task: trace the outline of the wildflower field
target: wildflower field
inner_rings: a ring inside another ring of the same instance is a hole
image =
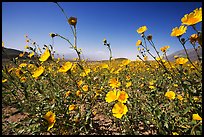
[[[175,61],[168,61],[167,54],[170,46],[157,47],[153,40],[153,36],[144,34],[148,30],[147,26],[138,27],[136,31],[136,35],[141,35],[141,39],[136,42],[136,47],[140,53],[137,60],[131,61],[127,59],[121,60],[112,58],[112,53],[111,46],[107,39],[101,40],[103,46],[109,50],[109,60],[91,62],[81,59],[82,50],[78,48],[76,31],[77,17],[67,17],[62,7],[56,3],[65,16],[68,24],[73,33],[74,44],[65,37],[55,33],[50,33],[51,39],[60,38],[65,39],[78,56],[74,61],[68,61],[63,58],[54,58],[53,45],[46,45],[42,48],[27,35],[25,37],[27,44],[23,53],[7,62],[3,62],[2,67],[2,134],[9,134],[18,135],[22,134],[37,135],[122,135],[202,135],[202,58],[197,54],[198,59],[195,61],[191,61],[188,54],[184,57],[175,56]],[[181,19],[181,26],[173,29],[170,36],[176,38],[187,53],[185,45],[186,43],[190,43],[195,50],[202,47],[202,32],[196,28],[197,23],[202,22],[202,8],[198,8],[186,15]],[[187,29],[192,29],[196,31],[187,39],[182,38]],[[155,57],[149,49],[150,45],[157,52]],[[3,53],[7,43],[2,43],[2,53]],[[27,59],[22,59],[27,51],[29,54]],[[155,60],[148,60],[148,56],[153,58]]]

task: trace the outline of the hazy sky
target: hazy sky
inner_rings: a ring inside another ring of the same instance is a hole
[[[124,57],[134,60],[137,58],[138,53],[136,45],[137,40],[142,38],[136,31],[140,26],[147,25],[148,30],[144,33],[153,35],[153,40],[158,50],[161,46],[170,45],[170,49],[166,54],[170,54],[176,51],[183,49],[177,38],[170,36],[172,29],[181,25],[181,18],[186,14],[190,14],[194,9],[202,7],[202,2],[59,2],[59,3],[69,17],[73,16],[78,18],[77,27],[78,47],[82,49],[84,57],[93,59],[109,59],[109,51],[103,44],[103,39],[106,38],[108,42],[110,42],[113,54],[113,58]],[[2,2],[2,40],[6,47],[22,50],[26,44],[24,36],[26,34],[32,39],[38,43],[42,48],[44,44],[51,44],[52,42],[51,38],[48,34],[52,32],[60,34],[73,41],[73,37],[69,26],[64,15],[56,4],[51,2]],[[68,54],[73,55],[77,58],[75,51],[69,48],[68,43],[57,36],[54,41],[54,50],[58,53],[67,55]],[[196,32],[190,26],[184,36],[185,38]],[[201,22],[195,26],[199,29],[201,25]],[[191,48],[191,44],[187,44],[187,48]],[[153,51],[151,47],[149,51]]]

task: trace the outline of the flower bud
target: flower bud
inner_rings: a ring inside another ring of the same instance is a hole
[[[73,17],[71,17],[68,19],[68,23],[73,26],[76,26],[77,22],[77,18]]]
[[[105,46],[107,44],[107,40],[104,38],[103,42]]]
[[[147,36],[147,40],[151,41],[152,39],[152,35],[151,34]]]
[[[185,41],[185,38],[181,38],[181,41],[184,45]]]
[[[58,36],[54,33],[50,33],[49,35],[53,38],[56,36]]]
[[[190,41],[192,44],[196,44],[195,43],[198,39],[198,35],[196,34],[192,34],[190,37]]]
[[[138,40],[136,44],[136,46],[142,45],[142,41],[140,40]]]

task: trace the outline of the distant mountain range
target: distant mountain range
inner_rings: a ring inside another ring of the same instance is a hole
[[[19,56],[20,53],[22,53],[24,52],[19,50],[8,48],[3,48],[2,51],[2,60],[4,60],[8,58],[8,56],[10,60],[11,59]],[[173,61],[175,60],[174,57],[175,55],[179,57],[186,57],[186,54],[184,50],[180,50],[180,51],[175,52],[167,56],[167,57],[169,61]],[[196,53],[194,49],[188,49],[187,52],[189,54],[189,58],[193,61],[198,60],[197,54]],[[71,53],[70,55],[68,54],[65,55],[65,59],[69,60],[73,60],[73,58],[74,54]],[[199,50],[197,51],[199,56],[202,57],[202,48],[199,48],[201,49],[197,49]],[[24,59],[28,57],[27,55],[29,54],[27,52],[26,55],[21,59]],[[118,58],[119,60],[123,59],[127,59],[125,58]],[[89,59],[93,61],[95,60],[93,59]]]
[[[10,59],[18,57],[20,53],[22,53],[24,52],[19,50],[8,48],[2,48],[2,60],[6,59]]]
[[[174,56],[183,57],[187,57],[185,50],[182,50],[175,52],[167,56],[168,60],[170,61],[174,61],[174,59],[175,61]],[[195,50],[193,48],[191,49],[187,49],[187,52],[191,61],[199,60],[198,59],[197,54]],[[199,56],[202,57],[202,48],[201,48],[197,50]]]

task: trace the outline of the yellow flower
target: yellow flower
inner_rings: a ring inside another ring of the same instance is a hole
[[[155,89],[157,87],[150,85],[149,88],[151,89]]]
[[[110,103],[111,102],[117,100],[117,91],[114,89],[113,91],[109,91],[106,95],[106,99],[105,97],[106,102]]]
[[[131,80],[130,82],[127,82],[126,85],[127,88],[131,86],[132,84]]]
[[[91,71],[90,69],[86,69],[84,70],[85,72],[80,73],[80,77],[81,75],[83,77],[88,75]]]
[[[192,12],[189,14],[184,15],[184,16],[181,20],[182,24],[189,25],[189,26],[192,25],[196,24],[202,21],[202,8],[197,9],[199,8],[196,9]]]
[[[126,66],[127,65],[132,61],[128,59],[126,60],[124,60],[122,61],[120,66]]]
[[[97,111],[94,111],[93,109],[92,114],[95,116],[97,113]]]
[[[30,47],[27,45],[23,48],[28,49]]]
[[[194,101],[198,101],[199,99],[199,98],[195,96],[194,98],[193,96]]]
[[[181,57],[176,59],[176,64],[182,65],[188,62],[188,59],[187,58],[183,58]]]
[[[4,83],[8,81],[9,80],[6,79],[2,80],[2,83]]]
[[[57,58],[56,64],[57,63],[59,63],[60,59],[61,58]]]
[[[71,91],[67,91],[65,94],[65,98],[71,94]]]
[[[24,55],[24,53],[20,53],[19,56],[19,57],[23,57]]]
[[[27,56],[31,58],[33,55],[34,57],[34,52],[31,53]]]
[[[175,93],[172,91],[167,91],[165,94],[166,97],[169,97],[167,98],[171,100],[175,99]]]
[[[72,63],[68,61],[69,62],[65,62],[63,66],[57,71],[61,72],[66,73],[67,71],[71,69],[72,65]]]
[[[109,80],[109,84],[112,88],[116,88],[120,86],[122,84],[115,78],[113,78]]]
[[[86,91],[84,92],[88,91],[88,85],[85,85],[82,87],[83,91]]]
[[[26,83],[26,77],[23,77],[19,80],[24,83],[25,81]]]
[[[142,45],[142,41],[140,40],[138,40],[136,44],[136,46]]]
[[[13,70],[13,68],[10,68],[8,71],[8,73],[11,73]]]
[[[130,80],[131,78],[130,74],[129,76],[128,74],[126,77],[126,80]]]
[[[34,68],[34,64],[30,64],[29,63],[28,68]]]
[[[21,72],[21,68],[18,68],[18,70],[17,68],[15,72],[16,76],[20,77],[22,73],[23,74],[22,70]]]
[[[202,16],[202,7],[198,8],[200,9],[196,8],[194,11],[194,15],[198,17],[199,17],[203,17]],[[201,22],[202,20],[202,18],[201,18]]]
[[[83,83],[83,81],[81,80],[78,82],[77,83],[78,87],[80,87]]]
[[[104,63],[104,64],[101,65],[101,68],[108,68],[109,66],[108,65]]]
[[[184,98],[180,95],[177,95],[177,97],[181,102],[183,99]]]
[[[120,68],[113,73],[115,74],[119,74],[119,72],[123,69],[121,68]]]
[[[154,84],[156,81],[155,80],[151,80],[149,83],[149,85],[154,85]]]
[[[179,58],[176,54],[174,57],[175,59]]]
[[[85,73],[88,75],[91,71],[91,69],[85,69]]]
[[[33,74],[32,76],[35,78],[38,78],[44,71],[45,70],[44,67],[40,66]]]
[[[179,28],[177,27],[173,28],[172,31],[171,36],[174,37],[178,37],[184,34],[185,32],[186,34],[187,27],[185,26],[180,26]]]
[[[148,56],[144,56],[144,61],[147,61],[148,60]]]
[[[114,106],[112,110],[113,116],[117,118],[122,119],[120,118],[128,112],[127,106],[120,102],[117,102]]]
[[[163,46],[165,47],[161,47],[160,50],[163,52],[167,52],[165,51],[171,47],[169,46]]]
[[[39,60],[43,62],[47,60],[50,56],[50,52],[48,48],[46,48],[46,51],[40,56]]]
[[[20,68],[25,67],[28,65],[25,63],[21,63],[19,66]]]
[[[71,17],[68,19],[68,23],[71,25],[76,26],[77,22],[77,18],[73,17]]]
[[[193,114],[192,118],[193,116],[193,120],[202,120],[202,118],[197,114]]]
[[[79,76],[85,77],[87,75],[85,74],[87,73],[83,72],[79,74],[81,75]]]
[[[69,106],[69,111],[71,111],[75,109],[76,107],[77,106],[73,104]]]
[[[82,94],[81,91],[77,90],[76,93],[77,96],[80,96]]]
[[[147,29],[147,27],[145,26],[143,26],[138,29],[137,30],[138,33],[140,34],[144,33]]]
[[[49,129],[53,127],[55,122],[56,122],[56,118],[54,117],[56,117],[54,113],[50,111],[48,111],[44,116],[44,117],[48,122],[49,123],[47,131],[51,130]]]
[[[122,103],[126,103],[128,96],[128,94],[124,91],[118,91],[117,96],[117,100]]]
[[[180,135],[176,132],[172,132],[173,135]]]

